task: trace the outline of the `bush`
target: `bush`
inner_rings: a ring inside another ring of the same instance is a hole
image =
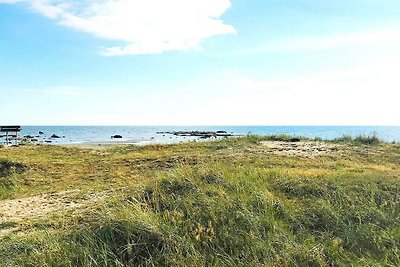
[[[21,163],[16,163],[6,160],[0,160],[0,178],[10,176],[14,174],[20,173],[24,172],[27,168],[26,165],[25,165]]]
[[[374,134],[375,135],[370,136],[366,136],[362,135],[358,136],[353,140],[357,143],[358,143],[366,145],[375,145],[381,143],[381,141],[378,137],[378,136]]]
[[[341,137],[334,139],[335,142],[340,142],[356,144],[367,145],[376,145],[382,142],[376,134],[372,134],[374,135],[361,135],[354,137],[353,137],[349,135],[344,135]]]

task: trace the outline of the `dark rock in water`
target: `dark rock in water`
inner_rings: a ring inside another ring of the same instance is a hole
[[[54,134],[50,137],[53,138],[60,138],[62,137],[55,135],[57,134]]]
[[[52,143],[52,141],[51,140],[47,140],[44,142],[48,143]]]
[[[43,135],[44,133],[45,132],[39,131],[39,135]]]
[[[29,141],[34,142],[38,142],[38,139],[32,139]]]
[[[31,139],[34,138],[34,137],[30,135],[25,135],[27,136],[22,136],[27,139]]]
[[[111,136],[111,138],[118,138],[116,139],[124,138],[120,135],[113,135],[115,136]]]
[[[225,131],[219,131],[215,132],[211,131],[178,131],[176,132],[166,132],[167,134],[171,134],[176,136],[187,137],[187,136],[198,137],[202,139],[212,138],[223,137],[231,137],[235,135],[228,133]]]

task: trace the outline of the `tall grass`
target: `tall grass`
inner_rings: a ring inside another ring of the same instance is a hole
[[[338,142],[342,142],[354,144],[365,145],[375,145],[379,144],[383,142],[376,134],[371,134],[373,135],[361,135],[354,137],[349,135],[345,135],[341,137],[334,139],[334,141]]]
[[[21,163],[9,161],[10,160],[0,160],[0,199],[6,198],[7,197],[11,195],[13,190],[15,186],[16,175],[20,174],[26,171],[27,167],[27,166]]]
[[[124,147],[96,150],[50,146],[26,146],[0,151],[2,157],[0,182],[12,182],[10,189],[0,184],[1,189],[16,198],[80,189],[83,196],[87,190],[96,191],[107,190],[112,197],[103,203],[90,203],[82,209],[60,211],[42,218],[33,218],[22,221],[7,221],[0,223],[0,266],[72,266],[300,266],[400,266],[400,186],[399,179],[400,145],[369,146],[363,154],[365,140],[343,139],[343,153],[312,158],[272,155],[260,142],[269,139],[290,142],[291,136],[279,136],[267,137],[251,136],[207,142],[178,144],[169,146]],[[3,231],[19,227],[19,232],[3,235]]]
[[[395,180],[382,180],[378,178],[358,179],[349,177],[333,179],[314,179],[295,177],[246,164],[238,166],[217,162],[203,165],[191,166],[183,165],[175,170],[160,175],[157,179],[146,182],[143,186],[124,192],[109,203],[74,219],[73,226],[63,230],[37,231],[34,235],[22,237],[14,236],[0,243],[0,257],[10,266],[353,266],[400,266],[400,184]]]

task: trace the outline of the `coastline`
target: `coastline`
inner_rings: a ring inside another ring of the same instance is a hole
[[[317,138],[330,140],[344,136],[357,136],[362,135],[366,136],[375,134],[381,139],[387,142],[395,141],[400,143],[400,127],[390,126],[385,127],[369,126],[169,126],[112,126],[22,126],[20,137],[29,136],[28,140],[37,140],[37,143],[55,144],[90,145],[107,145],[120,144],[123,140],[122,144],[145,143],[152,142],[160,144],[167,144],[183,142],[195,140],[199,140],[200,136],[191,136],[186,132],[193,133],[201,131],[208,132],[212,132],[225,131],[230,134],[245,136],[248,135],[258,135],[263,136],[284,134],[298,137]],[[113,139],[111,137],[119,134],[123,139]],[[181,136],[172,134],[177,132],[181,132]],[[0,135],[0,143],[5,140]],[[54,135],[61,138],[50,138]]]
[[[147,142],[145,141],[129,140],[113,141],[109,141],[105,140],[103,141],[98,141],[78,142],[74,143],[58,144],[49,144],[52,145],[56,145],[72,147],[107,147],[125,145],[139,145],[143,143],[147,144]]]

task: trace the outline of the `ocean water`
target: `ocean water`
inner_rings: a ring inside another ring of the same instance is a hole
[[[163,144],[194,140],[197,137],[181,137],[165,134],[157,134],[157,132],[174,131],[192,131],[196,130],[201,131],[216,131],[220,130],[239,135],[255,134],[260,135],[287,134],[295,136],[318,137],[325,139],[331,139],[345,135],[350,135],[352,136],[377,134],[381,139],[391,142],[393,141],[400,142],[400,126],[393,126],[389,127],[383,126],[178,126],[87,126],[22,126],[21,136],[29,135],[34,136],[39,136],[39,131],[46,133],[36,138],[40,141],[51,140],[53,144],[77,144],[89,142],[116,142],[149,143],[159,143]],[[121,139],[113,139],[110,137],[117,134],[124,137]],[[59,139],[53,139],[49,137],[54,134],[63,137]],[[0,138],[0,143],[5,141]]]

